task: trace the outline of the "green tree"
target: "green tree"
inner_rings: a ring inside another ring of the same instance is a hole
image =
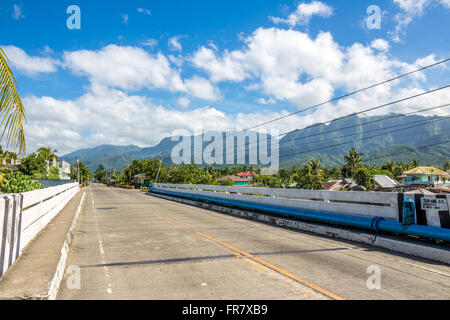
[[[450,160],[448,160],[445,162],[444,169],[445,170],[447,171],[450,170]]]
[[[0,47],[0,106],[1,122],[0,129],[2,129],[1,140],[6,134],[7,146],[17,147],[20,153],[25,152],[25,135],[24,130],[25,114],[25,110],[16,88],[16,80],[7,63],[8,59],[3,50]]]
[[[5,175],[6,182],[2,183],[0,187],[2,192],[7,193],[17,193],[26,192],[38,189],[42,189],[43,185],[37,181],[31,180],[30,177],[25,175],[21,172],[13,172]]]
[[[94,173],[94,176],[96,180],[102,183],[104,183],[106,179],[106,174],[107,174],[103,165],[100,164],[98,168]]]
[[[342,171],[341,167],[332,167],[330,168],[325,168],[324,171],[325,176],[325,180],[338,180],[343,178]]]
[[[410,169],[416,168],[420,166],[420,161],[416,160],[412,160],[410,163]]]
[[[232,179],[228,179],[226,180],[225,180],[222,182],[222,186],[234,186],[235,183],[234,182]]]
[[[305,166],[301,168],[297,180],[297,188],[302,189],[310,189],[317,190],[322,189],[321,183],[324,181],[325,176],[324,171],[317,159],[315,159],[308,162]]]
[[[353,147],[349,150],[349,154],[344,156],[345,163],[344,167],[346,172],[348,176],[352,177],[354,173],[355,173],[357,169],[363,167],[363,162],[362,164],[363,158],[363,153],[358,153],[356,149]]]
[[[79,166],[80,178],[81,182],[88,182],[92,180],[93,176],[91,171],[83,162],[79,161]],[[71,178],[72,176],[72,171],[71,173]],[[72,169],[74,169],[73,167]],[[74,180],[76,180],[75,178]]]
[[[41,155],[44,159],[49,161],[58,160],[58,156],[56,154],[58,151],[49,147],[40,147],[37,151],[37,153]]]
[[[47,165],[44,158],[38,153],[35,152],[24,158],[18,168],[23,174],[33,177],[35,179],[44,179],[47,175]]]
[[[368,168],[361,168],[357,169],[353,176],[353,177],[355,181],[358,185],[363,186],[369,190],[373,189],[373,185],[372,181],[374,176],[370,169]]]
[[[60,178],[59,172],[59,168],[52,166],[50,166],[49,170],[48,179],[51,180],[59,180]]]

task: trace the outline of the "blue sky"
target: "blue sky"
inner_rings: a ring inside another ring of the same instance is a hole
[[[113,1],[25,1],[3,0],[0,4],[0,45],[9,57],[27,113],[27,153],[44,144],[57,148],[61,154],[81,148],[104,144],[135,144],[146,147],[158,143],[160,139],[181,129],[189,132],[207,130],[223,130],[248,127],[358,88],[449,57],[450,0],[321,1]],[[274,124],[271,128],[282,132],[325,120],[421,91],[447,84],[449,66],[442,66],[411,78],[325,107],[306,114],[300,114]],[[448,101],[448,90],[427,99],[393,107],[379,112],[407,112]],[[66,26],[67,6],[77,4],[81,11],[81,30],[69,30]],[[367,29],[367,7],[377,4],[382,14],[380,29]]]

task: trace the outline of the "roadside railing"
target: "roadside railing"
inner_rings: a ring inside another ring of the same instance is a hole
[[[6,195],[0,199],[0,278],[21,254],[23,249],[31,242],[64,207],[80,189],[78,183],[72,183],[33,191],[19,194]]]
[[[450,229],[450,214],[449,209],[450,195],[440,194],[434,194],[428,195],[387,192],[337,191],[263,188],[243,187],[228,187],[213,185],[197,185],[163,184],[153,184],[152,189],[172,192],[176,192],[191,195],[205,196],[234,201],[243,201],[260,205],[268,205],[283,208],[289,208],[319,212],[344,214],[358,217],[377,218],[393,221],[402,221],[403,209],[404,200],[413,200],[415,204],[415,224]]]
[[[163,189],[182,192],[190,194],[208,195],[219,198],[273,205],[285,207],[331,212],[336,212],[359,216],[377,216],[393,220],[398,220],[399,209],[397,193],[381,192],[360,192],[354,191],[350,192],[338,191],[315,190],[254,188],[250,187],[228,187],[209,185],[189,185],[167,184],[157,184],[152,187],[159,189]]]

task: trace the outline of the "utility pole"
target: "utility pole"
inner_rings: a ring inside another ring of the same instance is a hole
[[[80,184],[80,180],[79,167],[79,162],[78,158],[76,158],[77,168],[77,176],[78,184]]]
[[[166,172],[166,174],[164,178],[164,183],[163,181],[164,185],[167,181],[169,173],[172,168],[173,165],[171,164]]]
[[[162,156],[160,160],[160,163],[156,178],[155,183],[157,183],[161,168],[163,161],[164,156],[164,152],[163,151]]]
[[[131,162],[130,167],[130,181],[129,179],[130,183],[133,177],[132,172],[133,162]]]

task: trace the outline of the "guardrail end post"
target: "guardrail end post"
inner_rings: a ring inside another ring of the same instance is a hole
[[[408,225],[415,224],[415,202],[411,199],[407,199],[403,201],[402,214],[402,224],[404,225]]]

